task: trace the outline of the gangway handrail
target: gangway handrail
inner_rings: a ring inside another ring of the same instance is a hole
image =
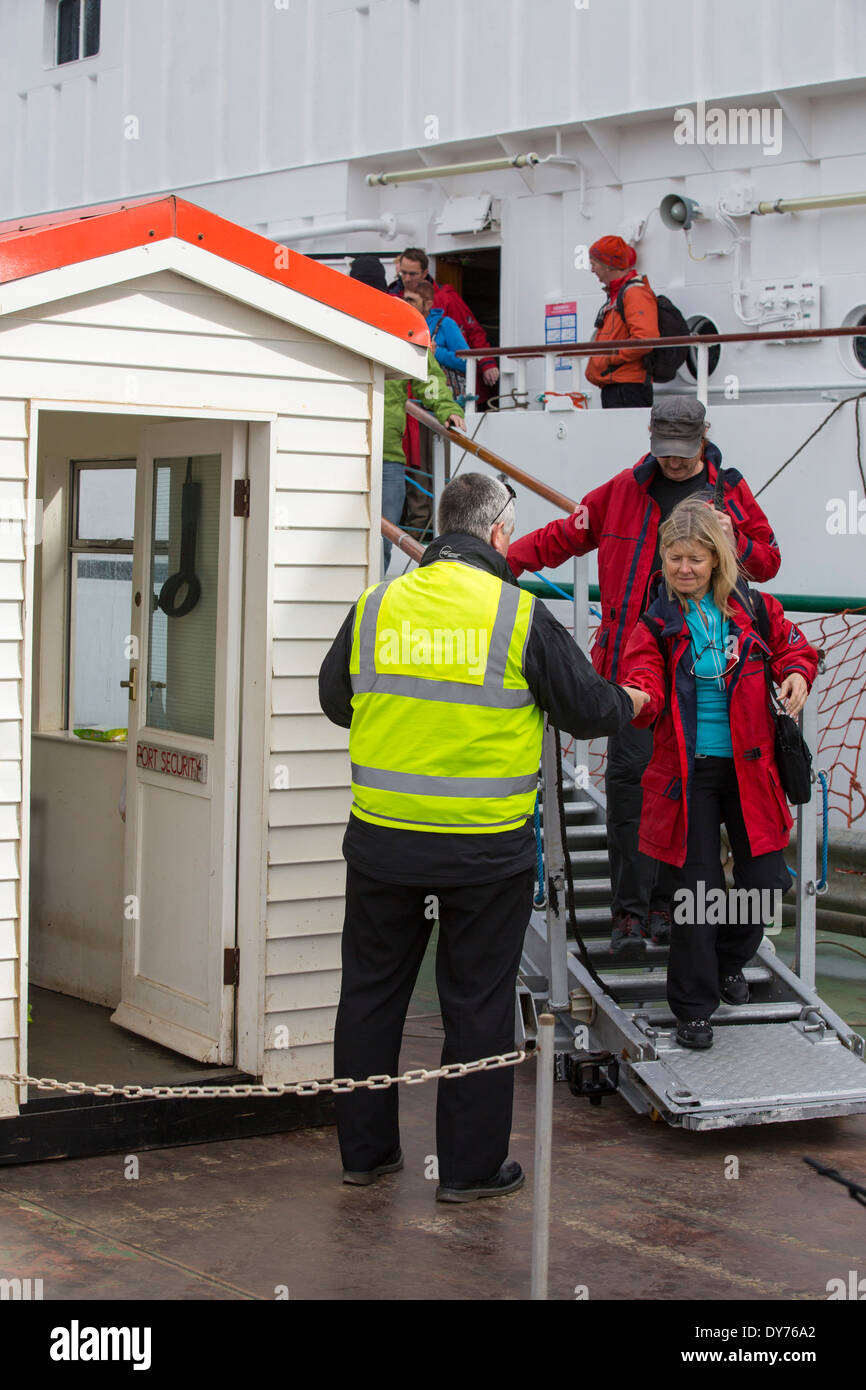
[[[499,470],[564,511],[570,513],[575,512],[578,502],[536,478],[465,435],[442,424],[431,414],[409,401],[407,405],[407,412],[431,430],[479,458],[483,462]]]
[[[419,561],[423,556],[425,548],[416,540],[386,518],[382,517],[381,522],[381,535],[415,561]]]
[[[623,348],[634,347],[648,350],[676,346],[709,346],[728,343],[818,339],[826,337],[866,337],[866,327],[861,324],[825,328],[797,329],[751,333],[708,334],[654,338],[629,338],[529,345],[500,346],[484,349],[456,349],[456,355],[465,358],[572,356],[592,355],[616,352]]]

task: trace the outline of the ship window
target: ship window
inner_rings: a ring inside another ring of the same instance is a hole
[[[60,65],[92,56],[99,51],[100,22],[100,0],[59,0],[56,15],[56,63]]]
[[[718,334],[719,330],[715,322],[705,315],[694,315],[687,319],[690,333],[694,335],[703,335]],[[714,344],[709,348],[708,357],[708,375],[712,376],[720,360],[721,348],[720,344]],[[697,348],[688,348],[686,361],[683,365],[693,379],[697,379]]]
[[[855,337],[853,340],[853,349],[856,360],[860,367],[866,369],[866,337]],[[862,314],[856,321],[856,326],[866,328],[866,314]]]

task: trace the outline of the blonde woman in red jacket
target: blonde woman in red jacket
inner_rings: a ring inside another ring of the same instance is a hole
[[[791,885],[783,855],[792,823],[774,757],[774,727],[765,673],[767,659],[781,699],[792,716],[802,710],[817,669],[818,655],[772,596],[753,594],[738,574],[736,556],[714,509],[696,496],[678,504],[660,530],[662,569],[651,590],[651,601],[629,640],[623,659],[623,682],[650,696],[637,725],[654,723],[653,754],[642,780],[643,796],[639,843],[642,852],[666,863],[675,889],[667,990],[669,1004],[678,1021],[677,1042],[689,1048],[708,1048],[714,1041],[710,1019],[721,998],[731,1004],[749,1002],[749,988],[742,971],[759,946],[774,894]],[[734,888],[760,892],[728,898],[720,856],[720,823],[725,822],[733,856]],[[765,606],[769,627],[769,642],[762,640],[754,611],[758,602]]]

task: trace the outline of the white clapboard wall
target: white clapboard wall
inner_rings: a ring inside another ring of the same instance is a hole
[[[0,391],[62,402],[128,402],[158,415],[160,407],[278,413],[269,546],[272,566],[271,652],[266,917],[260,998],[262,1075],[269,1081],[331,1075],[333,1026],[338,996],[344,873],[340,845],[349,805],[348,734],[328,722],[318,707],[316,678],[320,662],[352,602],[369,583],[371,441],[376,367],[365,357],[166,270],[3,318],[0,328]],[[0,540],[0,1062],[16,1063],[18,832],[21,783],[22,543]],[[23,497],[26,411],[23,400],[0,401],[0,487]],[[374,565],[379,563],[378,537],[373,545]]]
[[[26,706],[23,649],[25,579],[23,522],[26,490],[27,412],[24,401],[0,397],[0,1073],[16,1072],[19,1064],[18,1040],[21,1024],[19,1010],[22,988],[20,965],[21,949],[21,913],[27,906],[20,901],[22,847],[20,842],[22,783],[22,712]],[[0,1116],[17,1113],[17,1094],[10,1083],[0,1083]]]

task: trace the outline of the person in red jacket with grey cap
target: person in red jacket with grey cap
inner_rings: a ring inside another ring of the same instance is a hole
[[[588,494],[573,513],[511,543],[507,559],[514,574],[556,567],[573,556],[598,549],[601,620],[590,656],[595,667],[606,678],[618,681],[626,645],[645,607],[651,576],[660,569],[658,528],[682,499],[699,492],[712,504],[721,473],[722,527],[734,547],[744,577],[763,584],[777,575],[781,559],[778,545],[769,523],[739,471],[722,467],[721,452],[705,436],[707,428],[703,404],[691,397],[667,395],[651,409],[651,453]],[[652,753],[652,731],[630,725],[608,739],[606,778],[607,836],[612,892],[612,954],[625,961],[645,954],[647,936],[658,945],[670,940],[669,884],[655,861],[638,851],[638,834],[642,802],[641,779]]]

